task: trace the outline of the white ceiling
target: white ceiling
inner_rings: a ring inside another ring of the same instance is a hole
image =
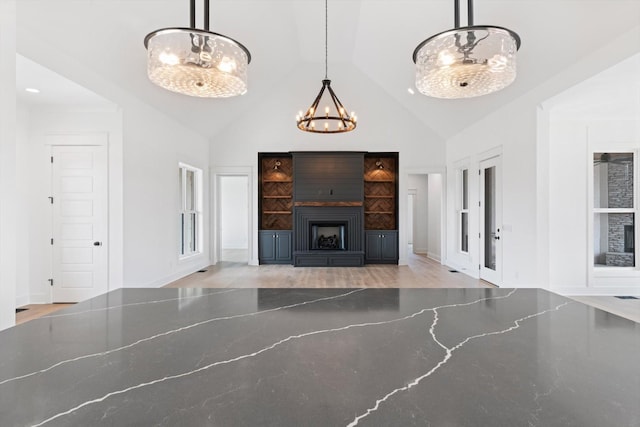
[[[294,77],[315,82],[297,105],[291,105],[292,115],[311,100],[324,74],[324,2],[320,0],[211,0],[211,30],[236,39],[248,47],[252,55],[249,71],[249,92],[242,97],[220,100],[190,98],[162,90],[149,82],[146,76],[146,53],[142,40],[147,33],[162,27],[187,26],[189,19],[188,0],[18,0],[17,5],[17,46],[20,54],[40,62],[57,55],[66,58],[114,86],[91,87],[103,97],[118,104],[117,92],[107,89],[115,86],[210,138],[264,99],[279,96],[275,89]],[[370,78],[377,86],[373,90],[384,91],[408,112],[441,137],[448,138],[510,100],[525,94],[595,50],[640,24],[640,0],[487,0],[475,2],[475,23],[503,26],[516,31],[522,38],[516,82],[505,90],[483,97],[464,100],[441,100],[408,94],[407,88],[413,87],[414,67],[411,57],[415,46],[426,38],[453,26],[453,2],[449,0],[329,0],[329,77],[342,86],[349,84],[331,71],[352,67]],[[308,69],[309,64],[317,64],[318,72],[313,76],[300,75],[295,71]],[[354,109],[368,100],[342,100]],[[62,74],[72,78],[70,70],[55,69]],[[366,117],[359,116],[360,127],[366,125]]]
[[[29,107],[50,108],[58,108],[82,110],[114,111],[118,106],[80,85],[52,71],[33,61],[18,54],[16,58],[16,93],[18,102]],[[27,88],[39,90],[39,93],[27,92]]]

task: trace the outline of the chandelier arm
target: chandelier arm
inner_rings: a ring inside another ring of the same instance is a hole
[[[337,112],[340,116],[340,120],[345,128],[347,125],[346,121],[343,116],[340,112],[341,109],[346,113],[343,115],[349,117],[348,114],[339,100],[330,86],[329,87],[329,92]]]
[[[190,0],[190,28],[195,28],[196,22],[195,24],[196,19],[195,12],[195,0]]]
[[[204,0],[204,29],[209,32],[210,22],[210,4],[209,0]]]

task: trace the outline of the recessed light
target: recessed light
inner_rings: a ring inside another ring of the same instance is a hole
[[[412,88],[408,88],[407,90],[409,94],[414,95],[415,93],[415,92]]]
[[[34,93],[40,93],[40,90],[39,90],[35,88],[27,88],[25,89],[27,92]]]

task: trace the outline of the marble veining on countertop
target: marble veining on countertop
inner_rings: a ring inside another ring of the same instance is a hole
[[[392,425],[462,426],[640,426],[640,324],[542,290],[513,289],[120,289],[0,333],[0,426],[144,425],[149,426],[369,426]]]

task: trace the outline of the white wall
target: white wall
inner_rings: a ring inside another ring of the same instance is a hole
[[[471,171],[477,171],[480,160],[488,155],[491,150],[502,153],[503,222],[502,226],[503,262],[503,287],[549,287],[548,276],[549,263],[538,263],[539,257],[547,251],[546,243],[550,232],[548,224],[549,213],[544,210],[549,198],[549,188],[541,188],[545,183],[550,187],[556,185],[548,175],[548,152],[546,136],[539,137],[538,132],[547,132],[538,122],[538,106],[546,99],[555,95],[638,51],[637,41],[640,37],[640,27],[636,27],[604,48],[597,50],[530,92],[497,110],[447,141],[447,195],[455,195],[455,167],[462,162],[468,164]],[[470,254],[467,258],[456,255],[455,210],[453,197],[447,197],[446,216],[447,226],[446,263],[474,277],[478,277],[479,246],[470,242]],[[478,206],[479,183],[477,173],[470,173],[470,207]],[[470,210],[470,237],[478,234],[479,213],[475,208]]]
[[[123,107],[124,163],[124,237],[124,287],[154,287],[163,285],[209,265],[209,215],[206,211],[203,219],[204,229],[203,253],[180,261],[178,257],[179,249],[179,221],[178,212],[180,205],[178,174],[179,162],[183,162],[203,170],[204,207],[210,206],[208,168],[209,148],[207,140],[145,105]]]
[[[15,218],[16,229],[20,230],[21,238],[16,241],[17,268],[16,277],[16,306],[18,307],[32,303],[30,287],[30,280],[33,274],[31,269],[33,260],[37,264],[46,263],[46,258],[32,260],[29,251],[30,243],[34,240],[35,228],[47,225],[47,219],[43,217],[40,221],[31,222],[30,218],[38,214],[43,215],[42,209],[35,210],[31,208],[28,195],[31,182],[35,181],[34,176],[35,168],[30,160],[29,129],[29,113],[26,107],[17,105],[16,134],[16,158],[17,180],[17,194],[16,207],[21,214]],[[41,240],[41,246],[45,245],[47,240]],[[41,174],[35,173],[38,178]],[[46,239],[47,235],[41,238]]]
[[[409,174],[407,186],[409,190],[415,190],[414,203],[413,228],[413,252],[419,254],[427,254],[429,245],[429,198],[428,175],[424,174]]]
[[[554,183],[549,190],[549,283],[552,290],[565,294],[585,294],[640,295],[640,273],[636,271],[612,277],[603,271],[595,273],[593,267],[593,251],[588,237],[591,233],[590,226],[590,207],[592,203],[589,193],[589,168],[593,168],[591,149],[602,151],[621,149],[640,150],[640,115],[638,120],[608,120],[604,121],[588,120],[554,120],[552,113],[550,124],[550,157],[549,161],[550,181]]]
[[[428,174],[428,199],[427,204],[428,238],[427,251],[428,257],[437,261],[441,262],[442,206],[443,191],[442,174]]]
[[[15,224],[17,195],[16,170],[16,107],[15,84],[16,20],[16,3],[12,0],[0,1],[0,331],[15,324],[16,283],[17,259],[15,254],[16,248],[16,228]]]
[[[248,249],[248,206],[247,202],[248,198],[248,178],[241,176],[220,176],[220,203],[221,245],[222,249]]]
[[[345,107],[356,112],[359,126],[352,132],[334,135],[311,134],[298,130],[295,124],[295,116],[298,111],[307,109],[321,88],[321,77],[315,64],[298,66],[275,90],[280,96],[270,98],[260,103],[251,104],[243,116],[217,135],[211,144],[211,166],[251,167],[254,173],[250,180],[257,183],[257,152],[317,151],[344,151],[399,152],[399,194],[407,195],[406,173],[410,170],[444,170],[445,150],[443,140],[402,107],[379,86],[357,68],[344,63],[332,66],[332,86]],[[399,197],[400,264],[406,264],[406,197]],[[258,190],[256,185],[252,195],[254,206],[251,213],[252,218],[258,218],[257,208]],[[257,220],[253,227],[250,238],[257,242]],[[257,245],[249,243],[252,248],[251,258],[257,261]]]
[[[97,70],[89,68],[57,49],[41,49],[41,42],[22,32],[18,41],[18,53],[79,84],[119,106],[121,118],[121,143],[118,150],[110,151],[110,191],[120,192],[120,196],[108,202],[116,212],[110,219],[110,238],[117,240],[117,235],[121,236],[120,272],[114,272],[114,286],[135,287],[154,287],[163,285],[209,265],[209,213],[205,212],[203,253],[184,260],[178,260],[178,211],[179,207],[178,164],[182,162],[203,169],[204,206],[209,207],[209,144],[207,139],[156,110],[101,76]],[[81,121],[74,122],[70,116],[64,116],[70,120],[64,132],[83,127]],[[120,170],[111,167],[118,158],[121,165]]]
[[[108,244],[109,256],[108,289],[113,290],[123,286],[123,250],[122,177],[123,173],[122,148],[123,143],[122,130],[122,115],[120,111],[100,112],[65,111],[60,109],[32,108],[21,106],[19,110],[18,123],[18,157],[17,162],[19,173],[20,205],[24,207],[25,215],[17,220],[18,226],[25,231],[25,238],[18,242],[17,249],[20,266],[17,283],[18,301],[22,304],[51,302],[51,293],[48,281],[51,276],[51,247],[48,242],[52,235],[51,205],[47,197],[51,195],[51,168],[50,164],[51,146],[47,145],[48,135],[106,134],[108,141],[108,158],[109,188],[108,192],[109,214],[109,235]]]

